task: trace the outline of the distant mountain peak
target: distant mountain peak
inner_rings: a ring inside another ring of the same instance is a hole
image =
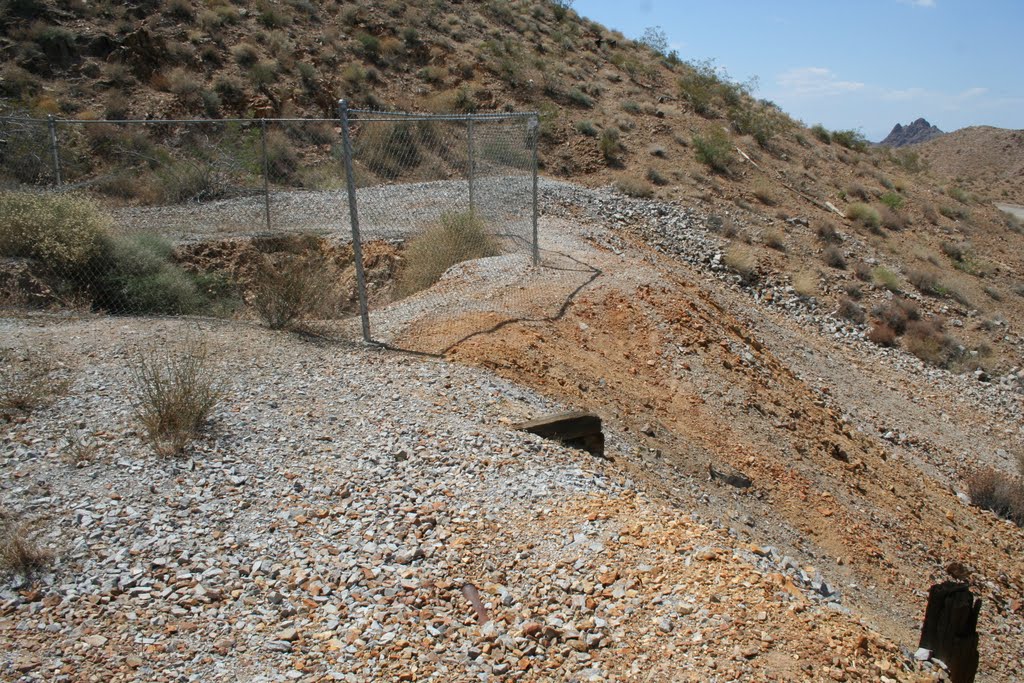
[[[892,147],[900,147],[912,144],[922,143],[944,134],[944,132],[923,118],[919,118],[906,126],[897,123],[889,134],[880,144]]]

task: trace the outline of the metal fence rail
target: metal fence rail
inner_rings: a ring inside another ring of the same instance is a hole
[[[387,342],[395,336],[396,316],[388,313],[401,300],[427,297],[425,290],[444,287],[443,274],[461,261],[473,261],[475,277],[538,264],[536,114],[420,114],[349,109],[342,100],[335,119],[83,120],[0,115],[0,211],[22,211],[39,197],[59,197],[78,203],[63,211],[88,209],[104,216],[101,239],[79,261],[49,259],[17,228],[0,226],[0,296],[7,305],[86,307],[110,313],[205,314],[258,317],[252,306],[260,273],[297,260],[327,273],[333,305],[305,311],[302,317],[340,324],[359,312],[362,339]],[[160,293],[177,287],[193,291],[194,296],[160,301]],[[209,307],[196,305],[197,300],[230,299]],[[132,289],[148,290],[148,296],[133,296]],[[412,271],[425,270],[415,283]]]

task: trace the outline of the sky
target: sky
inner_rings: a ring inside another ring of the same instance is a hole
[[[873,142],[884,138],[896,123],[908,124],[920,116],[947,132],[975,124],[1024,129],[1024,0],[632,0],[575,0],[573,7],[579,14],[636,39],[649,27],[661,27],[671,48],[685,61],[711,60],[737,82],[759,79],[754,96],[775,102],[786,112],[809,125],[820,123],[831,129],[857,129]]]

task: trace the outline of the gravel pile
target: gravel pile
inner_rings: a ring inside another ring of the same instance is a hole
[[[186,321],[89,319],[63,323],[3,320],[4,345],[23,347],[58,338],[54,353],[69,361],[73,385],[53,406],[4,427],[2,438],[3,501],[37,526],[36,540],[58,555],[52,569],[28,585],[13,581],[0,590],[0,671],[7,680],[283,681],[448,680],[619,680],[656,672],[675,680],[733,680],[779,661],[834,679],[908,680],[922,666],[842,612],[829,585],[773,550],[742,544],[725,530],[706,527],[679,511],[669,512],[611,463],[510,429],[511,423],[560,408],[541,396],[477,370],[369,349],[320,344],[233,323],[197,331]],[[182,459],[159,459],[144,445],[135,426],[128,361],[136,347],[168,346],[189,334],[207,336],[227,390],[209,431]],[[844,653],[833,657],[825,637]]]

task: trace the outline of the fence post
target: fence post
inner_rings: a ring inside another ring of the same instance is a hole
[[[350,136],[347,100],[341,99],[338,105],[342,131],[344,164],[346,176],[355,269],[363,339],[368,343],[372,341],[370,332],[365,275],[363,263],[356,196],[356,191],[352,160],[353,154]]]
[[[473,138],[474,122],[472,116],[470,116],[467,123],[468,141],[468,173],[469,195],[469,205],[470,213],[473,214],[475,210],[474,191],[474,136]]]
[[[56,186],[60,187],[62,183],[59,158],[57,134],[56,131],[56,122],[54,116],[51,114],[47,116],[50,140],[53,166]]]
[[[267,149],[267,139],[266,118],[261,118],[261,139],[263,170],[263,181],[266,229],[268,233],[271,232],[270,203],[269,186],[269,163]]]
[[[530,129],[530,141],[532,148],[532,228],[533,240],[532,249],[533,265],[537,266],[539,262],[538,217],[538,155],[539,117],[535,115],[529,118],[528,128]]]

